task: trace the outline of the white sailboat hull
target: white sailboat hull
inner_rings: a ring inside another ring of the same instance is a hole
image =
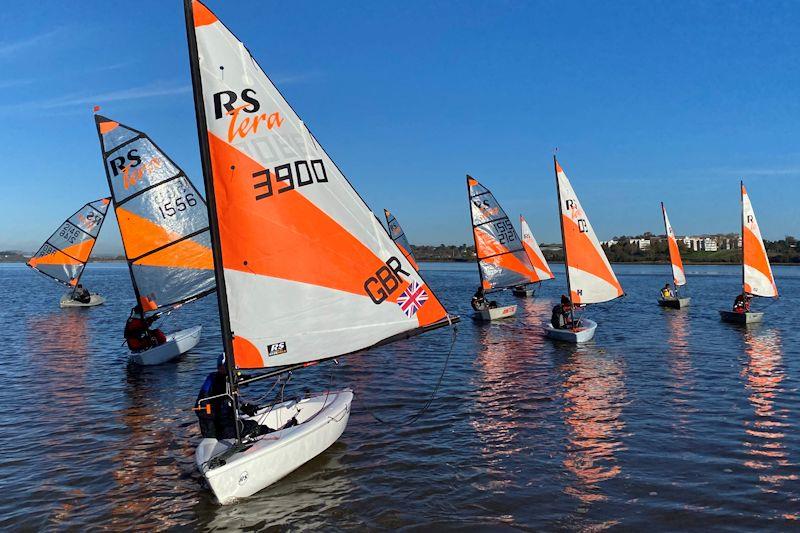
[[[762,322],[764,313],[762,312],[750,312],[740,313],[724,310],[719,310],[720,316],[722,321],[731,323],[744,324],[757,323]]]
[[[516,287],[512,289],[512,295],[520,297],[533,297],[535,294],[535,289],[528,287]]]
[[[512,317],[514,316],[517,310],[517,305],[499,307],[483,310],[476,314],[476,317],[483,321],[489,321]]]
[[[688,307],[691,301],[690,296],[685,298],[677,298],[669,299],[659,298],[658,301],[659,306],[678,309]]]
[[[221,466],[209,468],[209,460],[228,449],[233,442],[207,438],[202,440],[196,451],[196,464],[219,502],[224,505],[252,495],[273,484],[326,450],[341,436],[347,426],[353,394],[350,389],[318,394],[299,401],[294,400],[262,409],[254,417],[246,417],[273,428],[281,427],[293,417],[297,417],[298,425],[263,436],[248,448],[227,458]]]
[[[90,307],[100,305],[106,301],[104,297],[98,294],[92,293],[91,296],[90,301],[86,303],[79,302],[71,298],[71,293],[66,293],[61,297],[60,304],[60,308],[86,307]]]
[[[576,329],[558,329],[553,327],[551,323],[547,322],[542,323],[546,336],[555,340],[572,343],[582,343],[590,341],[593,337],[598,323],[586,318],[580,318],[580,327]]]
[[[146,366],[156,365],[168,362],[176,358],[195,347],[199,342],[202,330],[202,326],[195,326],[166,336],[168,342],[145,351],[131,354],[130,358],[133,363]]]

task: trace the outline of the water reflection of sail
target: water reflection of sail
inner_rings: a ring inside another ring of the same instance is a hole
[[[30,372],[27,387],[36,391],[34,399],[27,402],[27,407],[36,409],[35,430],[42,436],[36,448],[47,451],[37,460],[36,469],[50,475],[32,477],[30,482],[40,484],[35,493],[46,494],[54,507],[47,521],[47,528],[67,529],[84,510],[87,493],[72,481],[85,469],[90,468],[91,460],[80,454],[95,441],[92,436],[75,436],[76,424],[68,422],[71,416],[79,416],[87,411],[87,399],[90,388],[86,380],[89,353],[88,314],[79,309],[68,309],[46,315],[28,316],[24,328],[26,332],[26,345],[22,353],[29,354],[26,365]],[[22,527],[37,527],[31,524]]]
[[[747,438],[744,443],[749,457],[743,464],[758,472],[762,491],[775,492],[783,482],[798,479],[797,474],[781,473],[794,465],[789,459],[787,450],[784,442],[789,425],[787,421],[788,413],[785,409],[776,407],[776,400],[783,391],[781,384],[785,376],[782,359],[783,351],[779,330],[772,329],[757,333],[749,331],[744,335],[745,351],[748,358],[742,374],[749,392],[748,398],[755,412],[755,419],[745,422]]]
[[[168,384],[177,381],[176,370],[174,366],[169,372],[136,369],[129,372],[126,389],[126,406],[118,412],[118,422],[127,432],[124,446],[119,447],[113,459],[115,464],[112,475],[115,483],[107,493],[112,504],[109,526],[113,529],[130,527],[133,522],[145,529],[153,528],[164,529],[176,528],[194,518],[191,508],[200,499],[195,487],[196,480],[187,479],[185,472],[193,472],[193,461],[187,451],[174,444],[183,440],[185,411],[179,408],[171,408],[172,399],[167,400],[159,396],[159,391],[169,390]],[[192,485],[175,491],[176,479],[186,480]]]
[[[617,476],[622,471],[614,454],[624,448],[619,436],[626,425],[621,417],[626,395],[625,386],[625,369],[622,361],[608,354],[599,354],[592,348],[578,348],[561,367],[564,378],[564,416],[568,431],[568,446],[563,465],[578,478],[574,484],[566,487],[565,492],[586,503],[605,500],[605,496],[598,485]]]
[[[686,313],[664,313],[668,329],[667,334],[667,342],[669,350],[669,367],[673,377],[673,382],[669,385],[673,393],[673,400],[676,405],[679,418],[679,424],[683,426],[687,425],[690,411],[689,401],[693,391],[694,379],[691,355],[689,348],[690,330],[690,321]]]

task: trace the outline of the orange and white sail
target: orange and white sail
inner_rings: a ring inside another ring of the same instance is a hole
[[[223,333],[230,327],[233,361],[238,368],[280,367],[336,357],[449,324],[452,319],[410,262],[293,109],[236,36],[234,36],[204,4],[193,0],[187,15],[192,73],[200,127],[207,132],[208,152],[203,148],[209,204],[212,209],[212,229],[219,228],[214,246],[220,254],[224,286],[220,287],[221,307],[230,316],[227,324],[223,313]]]
[[[743,291],[755,296],[768,297],[777,297],[778,293],[774,278],[760,231],[751,202],[743,183],[741,183],[742,221],[743,278]]]
[[[476,253],[478,261],[482,287],[488,291],[505,289],[538,281],[538,276],[510,220],[492,193],[474,178],[467,175],[467,184]]]
[[[673,281],[675,286],[682,286],[686,284],[686,279],[677,241],[675,234],[668,217],[663,201],[661,204],[662,211],[668,243],[669,254],[673,276]]]
[[[554,158],[565,259],[571,302],[579,304],[601,303],[622,296],[624,292],[612,269],[606,256],[568,178],[556,159]]]
[[[30,267],[64,285],[76,287],[88,261],[106,216],[110,198],[103,198],[86,204],[62,223],[26,264]]]
[[[522,243],[530,261],[538,278],[536,281],[553,280],[554,276],[536,240],[533,235],[527,222],[524,217],[520,214],[520,222]]]
[[[215,290],[215,284],[207,207],[201,195],[180,167],[143,132],[100,115],[94,116],[108,183],[136,298],[143,312],[160,312],[207,295]]]

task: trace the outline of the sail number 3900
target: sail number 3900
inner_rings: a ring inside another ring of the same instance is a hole
[[[260,180],[252,185],[256,193],[255,200],[261,200],[272,196],[277,193],[283,193],[315,183],[329,182],[322,159],[309,160],[311,161],[301,160],[277,166],[273,169],[264,169],[253,173],[252,177]]]

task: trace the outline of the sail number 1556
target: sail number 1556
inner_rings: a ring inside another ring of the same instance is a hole
[[[159,211],[163,218],[172,217],[176,215],[179,212],[185,211],[188,207],[192,207],[196,205],[197,201],[193,193],[188,193],[183,196],[178,196],[158,206]]]

